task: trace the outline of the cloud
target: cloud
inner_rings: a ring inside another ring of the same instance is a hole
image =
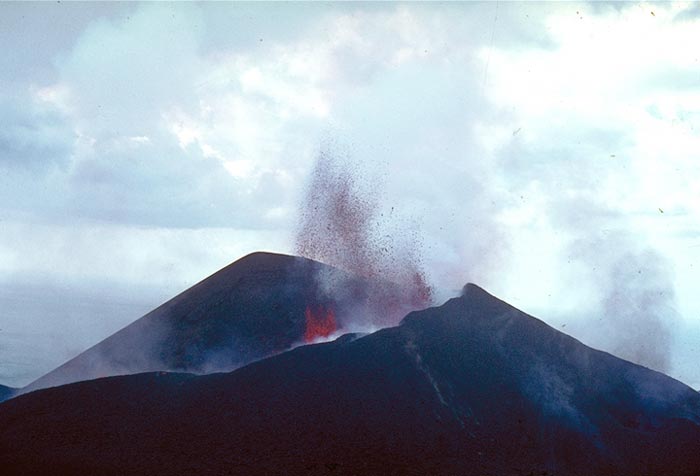
[[[58,76],[54,63],[57,57],[69,51],[86,28],[97,19],[113,16],[128,16],[135,7],[130,5],[106,2],[79,5],[71,2],[35,4],[28,2],[14,2],[0,5],[0,42],[5,50],[0,60],[0,82],[6,90],[13,88],[24,88],[29,83],[42,87],[56,81]]]
[[[191,105],[196,99],[193,90],[201,63],[197,50],[203,24],[196,8],[189,5],[152,4],[143,6],[131,15],[113,20],[102,19],[93,23],[85,30],[68,55],[57,62],[61,82],[70,90],[71,104],[76,112],[74,119],[85,134],[100,140],[117,136],[132,136],[150,133],[153,128],[159,126],[158,119],[163,109],[175,104]]]
[[[674,17],[674,21],[683,22],[687,21],[690,22],[700,19],[700,5],[694,2],[690,2],[689,4],[685,5],[677,5],[676,12]]]
[[[266,90],[258,91],[256,80],[246,89],[245,75],[252,67],[242,66],[231,88],[205,84],[208,78],[219,71],[220,61],[210,59],[200,51],[204,21],[199,7],[188,5],[145,5],[132,12],[112,18],[97,18],[76,41],[75,45],[56,60],[58,82],[40,87],[30,84],[26,100],[2,103],[9,124],[0,137],[0,158],[9,165],[58,164],[62,167],[49,176],[3,176],[7,183],[5,213],[29,213],[33,221],[106,221],[144,226],[269,228],[288,225],[295,179],[286,168],[284,154],[299,148],[279,145],[279,115],[291,104],[293,113],[303,106],[289,85],[281,98]],[[28,197],[17,201],[20,190],[33,191]],[[267,97],[275,100],[271,107],[264,104]],[[281,90],[271,83],[272,92]]]
[[[40,175],[53,167],[66,167],[71,158],[76,138],[70,127],[65,123],[65,119],[61,111],[42,101],[38,98],[32,98],[29,94],[15,97],[0,94],[0,120],[3,124],[0,134],[0,166],[12,171],[21,170],[29,170]]]

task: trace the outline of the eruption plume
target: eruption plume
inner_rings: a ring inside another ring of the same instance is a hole
[[[406,312],[431,305],[432,290],[426,279],[421,265],[419,241],[417,235],[394,223],[394,206],[386,213],[382,213],[382,205],[377,184],[368,179],[351,163],[326,148],[321,151],[313,170],[301,211],[301,220],[296,239],[296,250],[298,254],[374,280],[377,284],[368,297],[369,304],[372,309],[371,325],[394,325]],[[343,283],[326,283],[323,276],[318,276],[322,288],[338,293]],[[399,296],[389,291],[398,287],[401,291]],[[400,243],[396,236],[404,238]]]

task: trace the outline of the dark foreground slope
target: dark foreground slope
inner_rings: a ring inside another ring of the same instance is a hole
[[[443,306],[409,314],[399,327],[385,329],[358,339],[347,336],[330,343],[302,347],[231,372],[198,377],[157,373],[101,379],[31,393],[0,404],[0,466],[6,474],[44,474],[62,472],[78,474],[271,474],[558,475],[700,475],[700,394],[671,378],[592,349],[505,304],[470,284],[462,297],[448,301]]]
[[[321,320],[322,332],[329,332],[326,313],[332,310],[334,327],[341,331],[349,324],[348,319],[352,316],[356,325],[369,324],[361,319],[371,320],[378,301],[394,303],[397,311],[408,312],[402,291],[388,283],[371,282],[305,258],[269,253],[254,253],[235,262],[177,296],[128,326],[27,386],[24,392],[83,380],[152,371],[169,371],[202,373],[233,369],[250,362],[285,350],[309,337],[307,310],[325,315],[310,316]]]

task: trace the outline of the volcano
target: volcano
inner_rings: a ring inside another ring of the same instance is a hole
[[[107,378],[36,391],[0,404],[0,466],[5,474],[224,474],[247,475],[269,474],[484,475],[663,475],[688,476],[700,474],[700,394],[674,379],[591,348],[495,298],[475,285],[466,285],[461,296],[436,307],[409,313],[399,325],[362,336],[349,334],[331,342],[302,346],[226,373],[198,376],[189,374],[151,373]]]
[[[121,330],[25,387],[22,392],[102,377],[154,371],[205,373],[231,370],[251,362],[286,350],[295,345],[325,339],[337,332],[395,324],[409,310],[407,292],[392,283],[353,275],[315,261],[295,256],[258,252],[242,258],[195,285]]]

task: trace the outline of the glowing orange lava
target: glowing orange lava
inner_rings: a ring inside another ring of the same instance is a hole
[[[304,341],[308,343],[318,340],[316,339],[327,337],[336,331],[335,313],[332,307],[325,308],[322,304],[313,309],[309,306],[306,307],[305,315],[306,321],[306,328],[304,336]]]

